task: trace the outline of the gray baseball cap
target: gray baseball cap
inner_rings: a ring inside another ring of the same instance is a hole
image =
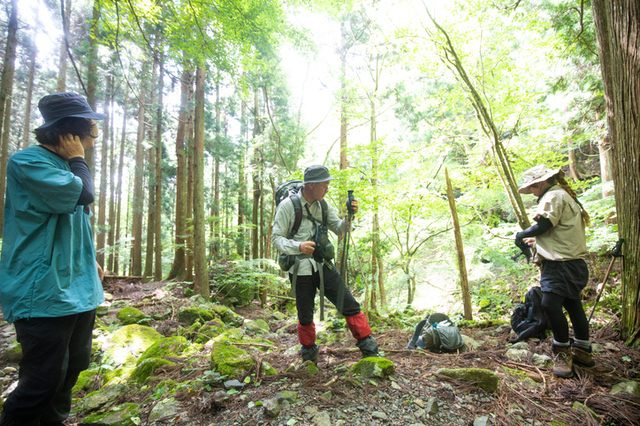
[[[307,168],[304,173],[304,183],[316,183],[328,181],[334,179],[330,175],[328,170],[325,166],[319,165],[312,165]]]

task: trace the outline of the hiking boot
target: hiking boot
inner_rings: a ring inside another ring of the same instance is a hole
[[[588,350],[583,349],[579,347],[573,346],[573,362],[577,365],[581,367],[589,369],[595,367],[595,362],[593,358],[591,345]]]
[[[319,346],[316,344],[312,345],[314,346],[308,347],[302,347],[301,349],[301,353],[303,362],[306,361],[312,361],[313,363],[317,363],[317,360],[319,352]]]
[[[571,347],[566,345],[566,347],[553,345],[552,347],[554,358],[553,372],[557,377],[569,378],[573,376],[572,365],[573,364],[572,360]]]
[[[368,337],[357,342],[356,345],[360,350],[363,358],[372,357],[379,357],[378,346],[377,342],[373,336],[369,335]]]

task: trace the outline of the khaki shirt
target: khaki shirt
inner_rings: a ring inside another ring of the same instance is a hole
[[[587,253],[585,230],[580,207],[576,201],[564,190],[558,185],[553,185],[539,200],[537,214],[550,220],[553,226],[550,230],[536,237],[536,248],[538,256],[544,259],[556,261],[565,261],[575,259],[583,259]]]
[[[322,223],[322,214],[321,203],[318,201],[309,204],[302,195],[302,189],[298,193],[301,202],[302,210],[302,220],[298,232],[294,235],[292,239],[288,239],[288,235],[294,223],[295,215],[293,203],[290,198],[285,198],[279,205],[276,211],[271,238],[271,243],[280,253],[284,253],[292,255],[299,255],[303,253],[300,250],[300,242],[311,241],[315,232],[315,225],[311,220],[307,219],[307,212],[305,206],[308,205],[311,215],[320,223]],[[334,208],[328,205],[327,228],[333,232],[339,237],[343,235],[345,228],[345,220],[338,218]],[[311,275],[313,271],[317,270],[316,262],[311,258],[306,258],[301,260],[297,275]]]

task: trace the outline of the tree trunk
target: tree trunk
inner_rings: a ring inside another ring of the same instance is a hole
[[[598,145],[599,151],[600,166],[601,176],[601,182],[604,184],[613,181],[613,173],[612,166],[613,160],[611,156],[611,143],[609,134],[608,133]],[[614,191],[607,189],[603,189],[603,198],[609,197],[614,195]]]
[[[144,202],[143,184],[144,178],[144,152],[145,126],[146,76],[148,72],[149,65],[146,60],[142,65],[141,80],[141,88],[138,93],[138,114],[137,118],[138,124],[136,144],[135,165],[135,170],[133,180],[133,197],[131,205],[132,211],[132,235],[133,241],[131,261],[131,276],[142,276],[142,230],[143,224]]]
[[[156,121],[155,160],[156,160],[155,169],[155,218],[155,257],[154,280],[159,282],[162,278],[162,184],[162,159],[163,147],[162,142],[163,120],[163,90],[164,86],[163,82],[164,74],[164,56],[163,51],[159,51],[160,61],[160,69],[157,88],[158,92],[158,97]]]
[[[116,199],[115,191],[117,175],[117,169],[115,149],[115,120],[114,118],[115,114],[111,114],[110,118],[110,135],[111,135],[109,160],[111,165],[108,169],[109,179],[109,187],[108,206],[109,204],[107,245],[109,253],[105,267],[105,270],[113,271],[113,258],[115,238],[115,231]],[[112,112],[114,109],[114,101],[112,98]],[[123,116],[126,116],[126,111],[123,111]]]
[[[194,250],[193,254],[194,258],[194,292],[202,296],[207,303],[210,298],[208,271],[206,258],[205,217],[204,194],[204,137],[205,71],[203,65],[197,67],[195,102],[195,125],[193,162],[194,168],[194,207],[193,228]]]
[[[453,189],[451,181],[448,174],[448,169],[445,167],[445,173],[447,184],[447,194],[452,217],[456,246],[457,255],[460,278],[461,291],[464,308],[464,315],[466,320],[472,320],[472,307],[470,297],[466,264],[462,239]]]
[[[89,52],[87,56],[87,101],[91,108],[96,112],[96,95],[98,79],[98,38],[99,34],[98,30],[98,26],[100,15],[100,0],[94,0],[93,4],[89,43]],[[85,149],[85,159],[93,176],[95,176],[95,169],[94,148]],[[92,224],[96,216],[91,216]]]
[[[3,127],[8,137],[9,131],[9,120],[5,120],[5,116],[10,117],[11,104],[15,66],[18,22],[17,16],[18,8],[18,0],[11,0],[11,10],[9,20],[7,39],[2,75],[0,83],[0,135],[3,135]],[[8,158],[8,138],[2,137],[2,143],[0,159],[0,235],[2,235],[4,223],[4,206],[5,202],[4,197],[6,183],[6,179]]]
[[[123,104],[123,119],[118,164],[117,182],[116,189],[117,204],[115,218],[115,241],[120,243],[121,227],[122,197],[124,157],[126,134],[127,101],[128,95],[128,91],[124,98],[125,100]],[[113,261],[113,272],[118,276],[119,266],[120,249],[114,252]]]
[[[111,96],[113,92],[114,85],[112,76],[108,75],[106,81],[106,87],[107,87],[104,106],[104,112],[108,116],[103,120],[102,133],[101,162],[100,184],[98,200],[98,210],[99,214],[98,221],[98,226],[96,230],[96,254],[98,263],[102,268],[106,267],[104,253],[106,232],[107,200],[107,186],[109,139],[109,126],[110,112]]]
[[[143,276],[150,277],[153,275],[153,262],[155,255],[155,240],[156,218],[156,163],[156,146],[150,146],[147,152],[148,164],[148,201],[146,235],[146,252],[144,272]],[[159,63],[159,56],[157,52],[157,48],[159,41],[159,37],[155,37],[153,72],[152,70],[150,97],[149,101],[150,111],[156,106],[157,98],[157,83]],[[157,139],[155,134],[157,127],[150,127],[148,133],[148,139],[155,143]]]
[[[193,230],[194,198],[194,166],[193,162],[194,158],[194,125],[195,105],[193,105],[194,95],[192,84],[189,99],[189,104],[194,106],[190,111],[187,126],[187,144],[186,159],[187,185],[186,198],[187,204],[185,221],[188,231],[186,233],[186,241],[185,260],[186,272],[185,279],[188,281],[193,281],[193,268],[194,242],[192,228]]]
[[[185,224],[186,210],[186,170],[185,147],[185,133],[188,117],[189,105],[188,107],[190,86],[193,84],[193,72],[190,68],[191,65],[185,60],[183,66],[183,72],[181,80],[181,99],[180,110],[177,129],[176,144],[177,169],[176,174],[176,191],[175,214],[175,247],[174,258],[168,279],[172,279],[185,276],[185,236],[186,228]]]
[[[640,217],[639,213],[640,199],[640,174],[638,170],[638,160],[640,156],[640,105],[640,80],[637,73],[640,68],[640,5],[637,0],[621,0],[614,2],[602,0],[593,0],[592,6],[599,47],[599,53],[604,84],[604,90],[611,143],[619,236],[625,240],[622,279],[622,335],[627,344],[635,347],[640,345]]]
[[[35,44],[35,36],[37,36],[37,28],[34,32],[34,38],[29,45],[30,52],[29,67],[29,71],[26,96],[25,107],[24,120],[23,135],[22,148],[27,148],[30,144],[30,139],[31,135],[30,128],[31,125],[32,99],[35,71],[35,67],[37,54],[37,50]]]
[[[59,68],[56,88],[56,92],[65,92],[66,90],[67,59],[67,52],[66,43],[63,37],[60,45],[59,64]],[[71,5],[71,0],[66,0],[65,13],[64,19],[65,23],[64,27],[69,28],[70,21]]]
[[[340,118],[340,170],[345,170],[347,167],[347,111],[348,97],[346,91],[347,67],[346,60],[349,47],[347,39],[345,19],[341,20],[340,26],[341,32],[341,77]]]

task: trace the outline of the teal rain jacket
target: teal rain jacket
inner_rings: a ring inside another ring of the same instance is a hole
[[[8,161],[3,241],[0,262],[0,301],[5,319],[11,323],[24,318],[65,316],[92,310],[104,301],[102,286],[97,271],[94,245],[90,221],[91,212],[85,213],[83,206],[76,205],[83,186],[81,179],[71,173],[68,163],[61,157],[40,146],[32,146],[12,155]]]

